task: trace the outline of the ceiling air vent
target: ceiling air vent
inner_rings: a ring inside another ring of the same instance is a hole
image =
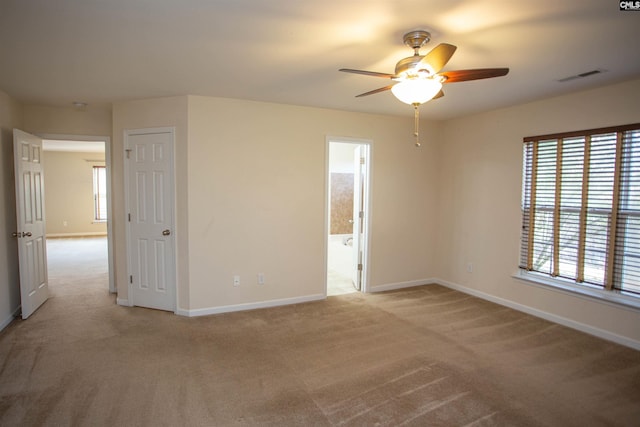
[[[567,77],[557,80],[559,82],[565,82],[573,80],[590,76],[606,72],[608,70],[600,69],[595,69],[597,70],[593,70],[585,72],[575,75]]]

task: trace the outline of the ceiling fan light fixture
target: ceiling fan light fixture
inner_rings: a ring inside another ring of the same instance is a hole
[[[443,83],[451,83],[505,76],[509,72],[509,68],[493,68],[460,70],[441,72],[456,50],[456,46],[442,42],[425,55],[420,55],[419,49],[430,40],[431,35],[427,31],[417,30],[406,33],[403,39],[405,44],[414,50],[414,55],[400,60],[396,65],[394,74],[343,68],[338,71],[390,79],[395,83],[357,95],[356,98],[375,94],[391,90],[394,96],[399,100],[414,107],[414,135],[416,139],[415,145],[420,147],[419,136],[419,106],[430,100],[443,97],[442,87]]]
[[[402,102],[411,105],[422,104],[432,99],[442,88],[442,83],[439,79],[427,78],[422,78],[418,79],[408,79],[400,82],[392,86],[391,91],[396,98]]]

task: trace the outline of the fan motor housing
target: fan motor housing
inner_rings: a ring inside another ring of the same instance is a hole
[[[415,30],[405,34],[403,38],[404,44],[414,49],[415,54],[413,56],[402,59],[396,64],[395,71],[396,76],[417,74],[418,71],[417,66],[424,57],[425,56],[419,54],[419,49],[430,41],[431,35],[429,32],[422,30]],[[433,74],[433,70],[428,70],[429,74]]]
[[[417,74],[418,69],[416,68],[424,56],[418,55],[413,55],[415,56],[408,57],[401,60],[396,64],[395,71],[395,75],[398,76],[409,74]],[[433,74],[431,70],[429,70],[429,74]]]

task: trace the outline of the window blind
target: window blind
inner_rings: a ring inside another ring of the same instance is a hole
[[[523,155],[522,227],[520,268],[570,280],[580,285],[640,295],[640,124],[626,126],[524,138]]]
[[[107,221],[107,202],[106,179],[106,166],[93,166],[93,183],[94,205],[94,220],[99,221]]]

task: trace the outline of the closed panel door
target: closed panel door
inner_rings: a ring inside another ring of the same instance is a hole
[[[173,158],[174,135],[172,131],[129,131],[126,136],[126,160],[128,168],[127,180],[128,194],[128,210],[129,236],[128,240],[129,262],[129,274],[132,304],[138,306],[175,311],[175,248],[173,213],[174,209]]]
[[[16,207],[17,229],[13,236],[17,237],[19,258],[22,318],[26,319],[41,305],[48,299],[48,286],[46,262],[46,250],[44,196],[44,176],[42,160],[42,140],[36,136],[14,129],[14,156],[16,191]]]

